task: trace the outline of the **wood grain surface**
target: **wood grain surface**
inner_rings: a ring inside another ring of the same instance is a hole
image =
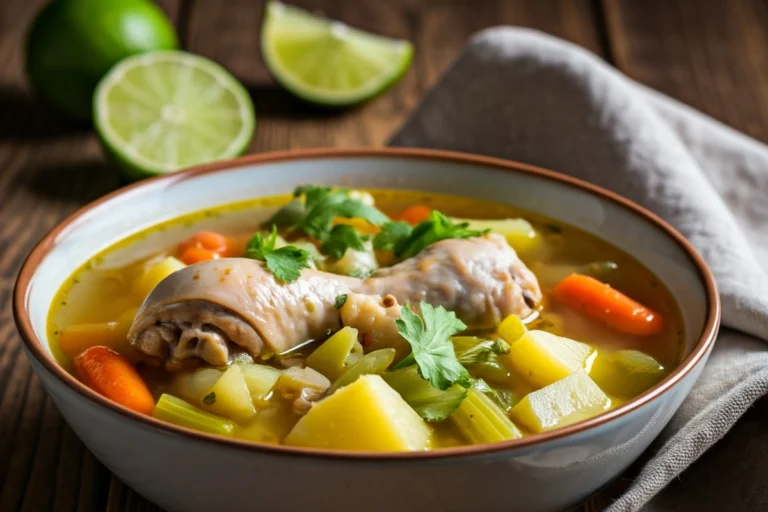
[[[369,30],[413,41],[416,51],[411,70],[391,92],[365,105],[338,114],[307,107],[276,86],[261,61],[258,35],[264,3],[252,0],[167,0],[160,2],[176,24],[185,49],[217,60],[235,74],[253,94],[259,124],[250,151],[257,152],[290,148],[383,145],[474,31],[494,25],[507,24],[536,28],[584,46],[639,81],[665,92],[760,140],[768,141],[768,6],[764,1],[622,0],[396,0],[379,1],[303,0],[294,3]],[[23,34],[44,0],[3,0],[0,4],[0,312],[0,511],[156,511],[156,507],[119,482],[85,449],[51,404],[23,355],[11,315],[10,296],[16,274],[29,250],[42,235],[75,209],[120,185],[118,175],[104,163],[90,127],[64,119],[36,101],[28,89],[23,72]],[[625,476],[579,508],[599,511],[628,483]],[[765,414],[749,413],[741,423],[765,420]]]

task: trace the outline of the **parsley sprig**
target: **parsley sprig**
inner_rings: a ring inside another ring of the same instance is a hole
[[[430,218],[413,228],[403,222],[389,222],[383,225],[381,232],[377,234],[374,240],[374,248],[378,250],[392,250],[397,259],[406,259],[414,256],[433,243],[447,239],[461,239],[485,235],[491,230],[476,230],[468,229],[469,223],[465,222],[455,223],[439,211],[435,210],[430,213]]]
[[[364,243],[370,238],[366,235],[362,235],[355,230],[352,226],[340,224],[333,227],[328,236],[323,242],[321,246],[321,251],[332,258],[339,259],[343,257],[347,249],[353,249],[361,251],[365,250]]]
[[[265,237],[263,233],[257,233],[248,242],[243,256],[265,262],[268,269],[279,279],[285,282],[291,282],[299,279],[301,269],[310,267],[309,263],[311,258],[310,254],[306,251],[293,246],[286,246],[276,249],[277,229],[274,224],[270,233]]]
[[[457,359],[451,339],[453,335],[466,329],[466,325],[451,312],[440,306],[436,308],[423,301],[419,304],[421,318],[406,305],[401,308],[401,319],[396,320],[398,332],[411,346],[411,354],[396,365],[395,369],[407,367],[415,363],[422,378],[429,381],[435,389],[446,390],[456,383],[465,388],[471,387],[471,376]]]
[[[376,208],[365,204],[360,200],[350,197],[348,189],[305,185],[297,188],[294,192],[294,197],[299,198],[303,196],[305,200],[303,216],[290,228],[294,230],[300,230],[322,242],[326,241],[331,236],[333,219],[337,217],[350,218],[360,218],[374,225],[381,225],[389,221],[388,217]]]

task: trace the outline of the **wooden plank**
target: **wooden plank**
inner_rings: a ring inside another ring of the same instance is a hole
[[[768,22],[768,7],[763,0],[746,0],[735,2],[702,2],[655,0],[603,0],[611,51],[616,66],[633,78],[670,95],[762,141],[768,141]]]
[[[306,8],[324,10],[329,16],[369,30],[414,41],[417,48],[412,70],[392,92],[360,108],[338,113],[309,108],[274,85],[259,58],[258,33],[263,5],[251,1],[203,2],[188,0],[163,0],[159,2],[176,24],[188,49],[210,56],[230,68],[250,89],[255,98],[260,124],[252,149],[259,150],[315,146],[352,146],[382,144],[474,31],[503,22],[540,28],[593,49],[598,48],[587,0],[489,2],[434,0],[424,3],[414,0],[362,4],[315,0],[299,2]],[[5,220],[0,230],[0,303],[8,304],[13,282],[24,257],[37,240],[68,213],[119,185],[117,173],[104,165],[97,143],[88,126],[68,121],[37,102],[28,90],[23,74],[23,37],[27,26],[45,0],[8,0],[0,3],[0,217]],[[108,473],[82,445],[51,404],[21,351],[8,308],[0,312],[0,510],[159,510]]]
[[[23,68],[23,42],[27,27],[46,0],[11,0],[0,3],[0,170],[0,216],[4,221],[0,229],[0,304],[9,304],[13,282],[25,256],[41,236],[67,215],[84,204],[114,189],[119,183],[116,172],[105,166],[95,138],[86,125],[75,123],[60,116],[35,100],[26,83]],[[0,510],[27,511],[52,510],[89,512],[105,510],[110,473],[84,448],[49,400],[22,353],[9,308],[0,309]],[[180,12],[178,0],[166,0],[161,3],[172,18],[177,18]]]
[[[250,0],[230,0],[226,2],[196,2],[192,11],[188,27],[187,46],[189,50],[212,58],[232,71],[251,91],[256,106],[258,123],[251,151],[323,146],[345,147],[384,144],[389,136],[473,33],[485,27],[508,23],[541,29],[596,50],[598,46],[589,3],[585,0],[573,1],[506,1],[498,0],[479,3],[473,0],[403,0],[387,2],[336,2],[317,0],[302,0],[293,3],[310,10],[324,12],[328,17],[388,36],[408,39],[415,43],[414,63],[403,80],[385,95],[355,109],[340,112],[311,109],[276,86],[269,76],[260,56],[258,30],[262,19],[263,3]]]

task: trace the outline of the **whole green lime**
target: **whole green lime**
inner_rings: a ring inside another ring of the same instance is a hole
[[[127,56],[153,50],[178,48],[178,41],[173,25],[157,5],[147,0],[53,0],[40,13],[33,23],[28,34],[26,53],[26,67],[32,86],[39,95],[59,109],[75,117],[86,118],[91,117],[92,95],[98,81],[119,61]]]

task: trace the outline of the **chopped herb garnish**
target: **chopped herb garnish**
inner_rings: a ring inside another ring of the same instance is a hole
[[[322,253],[336,259],[342,258],[348,249],[354,249],[360,251],[365,250],[364,242],[370,238],[366,235],[362,235],[349,225],[340,224],[333,227],[327,238],[322,244],[321,249]]]
[[[388,250],[394,252],[397,244],[408,238],[413,230],[413,228],[410,224],[400,221],[395,222],[388,222],[383,225],[381,231],[374,237],[374,248],[377,250]]]
[[[207,405],[213,405],[216,401],[216,396],[215,392],[211,392],[202,399],[203,403]]]
[[[298,199],[294,199],[289,202],[277,210],[273,216],[265,223],[266,226],[275,225],[279,228],[288,228],[299,222],[303,216],[305,210],[304,203]]]
[[[338,309],[337,310],[342,308],[346,302],[348,297],[346,293],[341,295],[337,296],[335,302],[335,309]]]
[[[433,243],[447,239],[459,239],[482,236],[491,230],[476,230],[468,229],[470,223],[466,222],[455,223],[438,211],[432,210],[429,220],[421,223],[409,231],[400,223],[388,223],[383,226],[382,230],[376,237],[374,241],[374,247],[378,249],[388,248],[393,250],[395,257],[399,259],[406,259],[414,256]]]
[[[357,268],[352,270],[349,275],[356,278],[362,279],[366,279],[373,274],[374,270],[369,268]]]
[[[466,388],[472,385],[469,373],[457,360],[451,339],[453,335],[466,329],[466,325],[456,317],[455,313],[447,311],[442,305],[435,308],[422,300],[420,304],[421,318],[406,305],[401,308],[401,319],[396,320],[398,332],[410,345],[413,351],[394,368],[403,368],[417,363],[420,376],[428,381],[437,389],[446,390],[456,383]]]
[[[286,282],[292,282],[299,278],[301,269],[309,267],[310,255],[307,251],[291,246],[285,246],[275,250],[277,235],[277,228],[273,224],[271,233],[265,237],[262,233],[258,233],[251,238],[246,247],[244,257],[250,258],[265,262],[268,269],[279,279]]]
[[[360,218],[374,225],[381,225],[388,221],[388,217],[377,209],[349,196],[349,189],[324,187],[308,185],[297,188],[294,193],[294,197],[299,198],[303,196],[305,200],[303,213],[300,219],[294,223],[291,229],[301,231],[321,241],[327,240],[331,232],[333,219],[337,217],[350,218]]]

